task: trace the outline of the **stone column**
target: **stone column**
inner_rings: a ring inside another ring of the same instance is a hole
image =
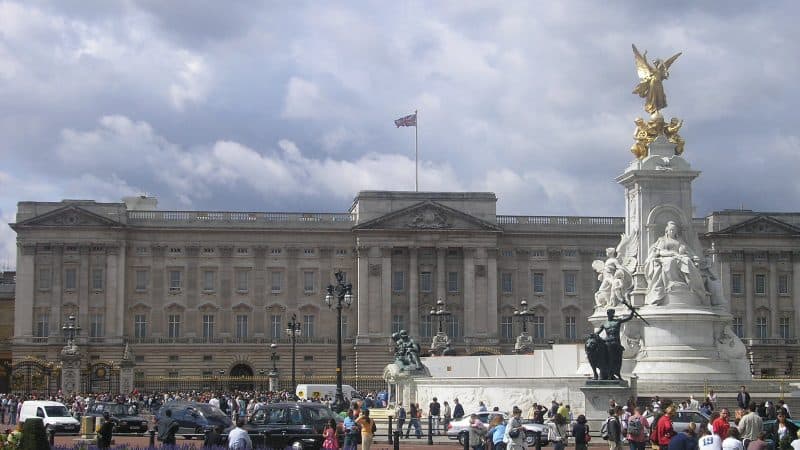
[[[445,258],[448,250],[447,247],[436,247],[437,260],[436,271],[436,299],[446,300],[446,269]]]
[[[463,248],[463,255],[464,270],[463,279],[464,322],[464,336],[476,336],[478,329],[476,322],[475,277],[475,248]]]
[[[63,301],[64,290],[63,277],[64,268],[63,267],[63,244],[51,244],[53,256],[52,273],[52,285],[51,317],[56,321],[50,320],[57,327],[61,327],[64,318],[62,317],[61,308]]]
[[[118,297],[118,276],[119,264],[118,260],[119,254],[119,248],[112,245],[106,247],[106,262],[105,273],[106,273],[104,318],[104,325],[103,333],[106,338],[112,338],[123,335],[123,323],[118,321],[117,308],[123,309],[122,297]]]
[[[392,247],[381,248],[382,264],[382,273],[381,296],[380,312],[378,332],[381,336],[390,336],[392,318],[392,282],[393,275],[391,258],[392,254]]]
[[[126,276],[127,272],[126,263],[126,256],[127,246],[125,242],[121,242],[116,257],[118,261],[117,268],[117,296],[116,321],[119,325],[119,327],[116,331],[115,335],[119,337],[125,337],[125,332],[124,331],[125,327],[126,309],[127,305],[125,292],[126,288]]]
[[[754,284],[752,263],[753,255],[749,253],[744,253],[744,259],[745,271],[744,278],[745,300],[745,316],[743,319],[745,326],[744,334],[746,338],[751,338],[756,336],[755,329],[754,304]]]
[[[723,291],[723,296],[731,302],[732,302],[731,278],[730,261],[730,253],[726,252],[717,256],[720,262],[719,266],[720,268],[720,273],[719,273]]]
[[[409,312],[408,331],[410,336],[419,337],[418,333],[419,329],[418,325],[419,293],[419,287],[418,278],[419,274],[418,257],[418,248],[414,247],[409,247]]]
[[[357,247],[357,257],[358,277],[356,285],[357,303],[357,333],[358,339],[365,338],[369,332],[368,324],[369,310],[369,247]]]
[[[793,258],[792,287],[792,297],[794,326],[793,335],[796,337],[800,336],[800,252],[794,252],[792,256]]]
[[[150,248],[152,261],[150,286],[151,296],[153,300],[153,310],[150,311],[151,315],[150,323],[153,335],[165,337],[168,335],[167,314],[163,307],[168,303],[167,292],[167,286],[164,255],[165,253],[165,246],[154,245]]]
[[[89,302],[89,298],[91,290],[90,267],[90,246],[86,245],[81,245],[79,249],[80,255],[80,260],[78,280],[78,304],[79,310],[77,316],[78,320],[78,324],[86,329],[89,324],[88,318]]]
[[[17,251],[17,260],[16,293],[14,313],[14,336],[18,338],[28,338],[32,336],[34,324],[33,310],[35,287],[35,244],[29,244],[18,244]]]
[[[777,295],[777,261],[778,253],[769,253],[768,256],[769,260],[768,291],[770,314],[770,338],[779,338],[780,336],[779,332],[780,314]]]
[[[495,337],[499,336],[498,307],[497,272],[497,249],[487,249],[487,318],[488,332],[489,336]]]

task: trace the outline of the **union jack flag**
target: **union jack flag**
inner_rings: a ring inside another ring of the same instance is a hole
[[[408,115],[404,117],[397,119],[394,122],[397,127],[405,126],[409,127],[412,126],[417,127],[417,115],[415,112],[414,114]]]

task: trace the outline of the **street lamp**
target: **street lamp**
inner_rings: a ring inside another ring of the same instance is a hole
[[[433,339],[431,345],[431,354],[436,355],[448,355],[453,354],[451,347],[451,340],[444,331],[444,323],[446,320],[452,313],[446,309],[444,301],[439,297],[435,307],[430,310],[429,314],[433,320],[434,317],[438,319],[438,330]]]
[[[436,308],[431,309],[429,314],[430,316],[438,318],[438,333],[444,333],[443,324],[447,317],[449,317],[452,313],[446,309],[444,301],[440,297],[436,303]]]
[[[529,308],[527,300],[523,298],[520,302],[520,308],[513,312],[513,316],[519,319],[522,325],[522,332],[517,338],[515,345],[514,352],[519,354],[526,353],[533,353],[533,339],[528,333],[527,328],[527,324],[537,312]]]
[[[277,350],[278,345],[274,342],[270,344],[271,354],[270,359],[272,362],[272,368],[268,375],[269,377],[270,391],[274,392],[278,390],[277,382],[278,377],[278,373],[276,364],[279,357]]]
[[[352,284],[345,281],[343,272],[335,271],[336,285],[329,285],[327,288],[327,294],[324,299],[326,305],[330,308],[335,307],[337,312],[337,365],[336,369],[337,381],[335,399],[332,405],[333,410],[337,412],[344,411],[348,406],[344,399],[342,388],[342,308],[350,306],[353,300],[352,289]]]
[[[292,393],[295,394],[296,388],[296,339],[300,336],[301,330],[301,325],[297,319],[297,315],[293,312],[290,323],[288,321],[286,332],[291,341],[292,346],[291,355],[292,353],[291,376]]]
[[[67,339],[66,345],[68,348],[72,348],[76,345],[74,341],[76,336],[81,329],[80,325],[76,325],[76,319],[75,315],[69,315],[67,319],[67,323],[62,327],[62,331],[63,331]]]

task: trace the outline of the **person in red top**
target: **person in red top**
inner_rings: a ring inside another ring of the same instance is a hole
[[[729,412],[727,408],[723,408],[720,412],[720,416],[712,422],[712,426],[713,434],[719,435],[721,438],[728,435],[728,431],[730,427],[729,418]]]
[[[671,405],[665,409],[665,414],[658,420],[656,430],[658,443],[660,450],[668,450],[670,439],[676,434],[673,428],[672,422],[672,418],[675,414],[675,407]]]

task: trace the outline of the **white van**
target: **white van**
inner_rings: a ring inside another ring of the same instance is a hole
[[[49,401],[28,400],[23,402],[19,415],[19,421],[22,422],[29,418],[37,418],[42,420],[46,429],[53,429],[58,433],[78,433],[80,426],[79,421],[72,417],[65,405],[59,402]]]
[[[298,384],[296,390],[296,396],[302,400],[311,400],[316,399],[323,400],[327,396],[335,400],[336,388],[336,384]],[[349,401],[355,398],[359,398],[358,392],[355,389],[348,385],[342,385],[342,390],[345,400]]]

